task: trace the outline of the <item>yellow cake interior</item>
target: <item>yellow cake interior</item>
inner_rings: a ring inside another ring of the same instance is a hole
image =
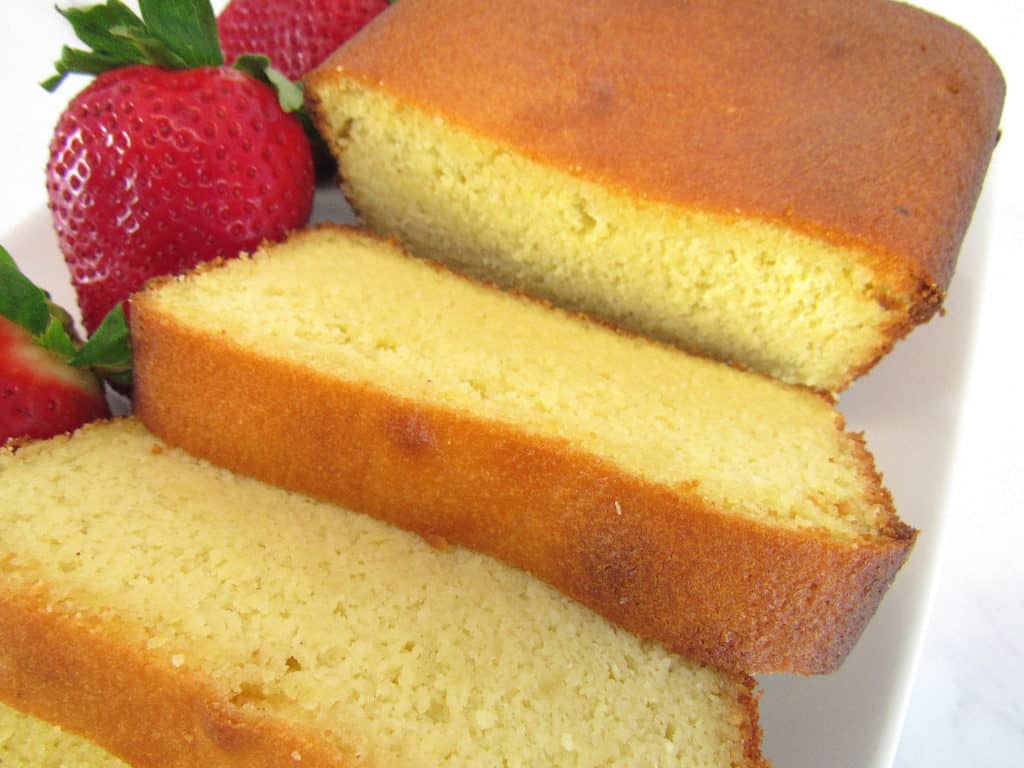
[[[717,506],[790,528],[823,528],[845,537],[875,533],[888,519],[861,444],[837,427],[838,415],[830,403],[812,393],[633,337],[482,285],[404,254],[389,244],[344,230],[320,229],[194,278],[167,284],[146,298],[148,308],[199,332],[212,334],[262,355],[295,363],[350,381],[366,382],[398,396],[518,426],[529,433],[567,439],[577,449],[598,455],[649,481],[696,491]]]
[[[34,444],[0,456],[0,596],[9,588],[23,593],[46,583],[50,610],[118,618],[127,644],[144,647],[159,665],[211,678],[234,694],[234,704],[303,726],[340,734],[376,766],[726,766],[743,764],[743,682],[682,660],[611,625],[533,578],[484,556],[456,548],[437,550],[418,538],[370,518],[245,479],[163,446],[133,420],[95,425],[70,438]]]
[[[129,766],[89,740],[48,723],[27,715],[0,703],[0,765],[4,768],[129,768]]]
[[[502,145],[338,74],[337,79],[323,78],[317,87],[323,129],[339,161],[345,188],[359,214],[376,231],[401,238],[417,255],[443,261],[476,275],[609,320],[621,326],[785,380],[837,392],[885,348],[892,325],[907,315],[906,297],[846,250],[778,226],[755,220],[680,209],[605,187],[574,174],[530,159]]]

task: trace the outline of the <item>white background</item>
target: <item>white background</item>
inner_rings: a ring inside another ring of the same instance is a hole
[[[1014,0],[927,0],[917,3],[966,27],[985,44],[1001,65],[1008,82],[1008,98],[1002,124],[1004,133],[985,187],[988,203],[987,248],[973,272],[979,279],[974,345],[968,357],[959,436],[950,475],[933,477],[936,484],[948,484],[946,525],[933,604],[894,764],[900,768],[1024,765],[1024,508],[1021,489],[1024,472],[1024,407],[1019,360],[1024,349],[1024,268],[1024,190],[1019,180],[1024,172],[1024,28],[1021,5]],[[44,0],[3,0],[0,11],[6,45],[0,50],[4,105],[0,128],[0,236],[40,220],[45,202],[44,175],[48,139],[60,110],[80,83],[70,82],[56,95],[47,94],[35,84],[45,77],[62,41],[67,40],[66,25]],[[15,253],[21,263],[31,255]]]
[[[1019,489],[1024,469],[1024,393],[1021,388],[1021,353],[1024,349],[1024,317],[1021,313],[1024,252],[1024,60],[1024,6],[1015,0],[930,0],[919,4],[963,25],[982,41],[1002,67],[1009,89],[1002,122],[1003,137],[994,157],[986,192],[993,204],[988,253],[981,288],[973,356],[969,358],[965,399],[948,500],[949,515],[931,615],[895,763],[900,768],[1024,765],[1024,495]]]

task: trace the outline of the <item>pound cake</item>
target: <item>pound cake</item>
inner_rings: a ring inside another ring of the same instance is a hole
[[[467,278],[366,233],[337,226],[301,232],[253,256],[157,284],[132,298],[135,414],[160,437],[216,464],[387,520],[435,541],[463,544],[536,574],[610,620],[687,656],[730,670],[820,672],[835,669],[852,646],[911,548],[915,532],[899,520],[860,437],[846,432],[832,402],[816,393],[682,352]]]
[[[983,48],[962,29],[922,11],[888,0],[705,0],[698,2],[595,0],[404,0],[383,14],[306,79],[310,107],[339,164],[344,188],[353,208],[377,232],[401,238],[416,253],[697,352],[818,389],[838,392],[941,306],[995,141],[1004,93],[1003,76]]]
[[[131,768],[129,766],[89,740],[11,708],[0,703],[0,768]]]
[[[763,766],[753,681],[678,658],[614,626],[523,572],[459,547],[440,548],[377,520],[241,477],[165,445],[132,420],[91,424],[74,435],[0,453],[0,701],[83,734],[138,768],[429,766],[671,766],[737,768]]]

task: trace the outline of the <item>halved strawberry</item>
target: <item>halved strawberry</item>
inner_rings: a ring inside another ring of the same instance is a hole
[[[46,294],[21,273],[7,251],[0,246],[0,446],[15,438],[44,438],[71,431],[89,421],[111,415],[100,378],[122,385],[130,383],[131,354],[124,315],[119,306],[101,323],[95,334],[83,345],[72,332],[70,318],[64,310],[50,302]]]
[[[74,430],[86,422],[110,415],[101,385],[92,373],[71,367],[55,354],[35,345],[31,335],[20,326],[0,316],[0,444],[17,437],[43,438]]]

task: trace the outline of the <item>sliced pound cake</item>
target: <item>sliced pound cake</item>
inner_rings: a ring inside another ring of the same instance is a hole
[[[605,327],[557,309],[480,284],[357,230],[321,227],[247,258],[156,285],[132,300],[135,365],[134,411],[157,435],[214,463],[396,523],[434,540],[461,543],[534,573],[614,622],[685,655],[731,670],[821,672],[834,669],[851,648],[911,548],[915,532],[899,521],[860,437],[844,432],[841,417],[826,398]]]
[[[608,0],[404,0],[380,17],[308,78],[308,95],[320,129],[338,159],[346,194],[369,227],[404,240],[414,252],[701,353],[819,389],[838,392],[940,306],[993,149],[1005,87],[1000,72],[983,48],[963,30],[924,12],[889,0],[704,0],[700,3]]]
[[[519,570],[461,548],[440,548],[371,518],[243,478],[168,447],[131,420],[94,424],[74,435],[0,453],[0,701],[90,737],[138,768],[195,767],[514,766],[671,766],[736,768],[762,766],[753,682],[674,657],[657,644],[640,641]]]
[[[126,764],[89,740],[11,708],[0,703],[0,765],[4,768],[131,768]]]

